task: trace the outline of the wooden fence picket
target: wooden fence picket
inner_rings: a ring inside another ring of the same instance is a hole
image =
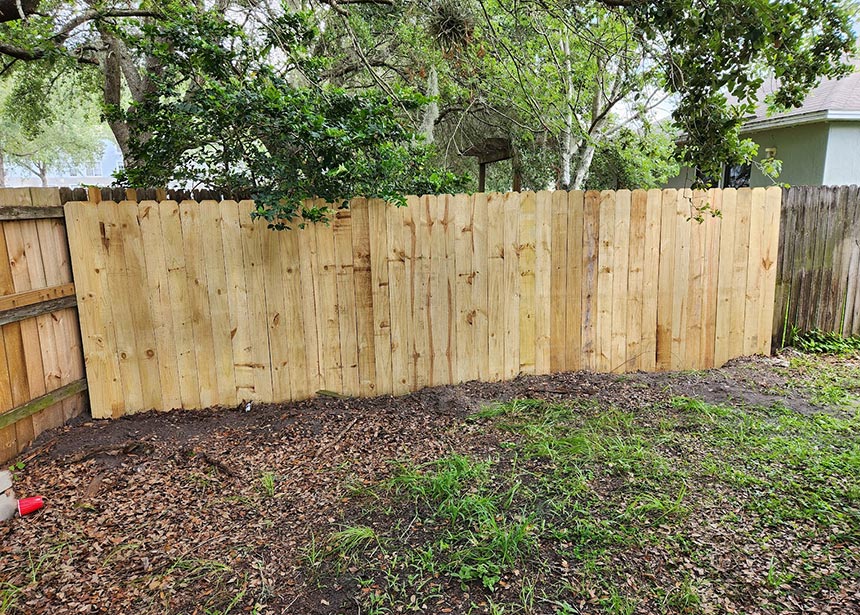
[[[425,386],[581,369],[604,371],[699,369],[720,364],[743,353],[766,351],[777,279],[777,264],[804,250],[822,262],[851,251],[849,244],[827,251],[812,241],[800,250],[778,251],[780,188],[766,190],[550,192],[409,197],[405,208],[394,208],[376,200],[354,199],[349,209],[335,210],[330,225],[312,225],[278,233],[252,217],[252,202],[67,203],[66,211],[78,289],[94,416],[116,416],[145,410],[307,398],[323,390],[346,395],[404,394]],[[56,364],[48,362],[40,384],[55,378]],[[3,352],[23,342],[11,331]],[[839,192],[833,210],[839,214],[845,197]],[[37,267],[27,274],[48,279]],[[846,273],[846,293],[855,288]],[[13,236],[13,248],[27,241]],[[52,334],[42,329],[47,346]]]

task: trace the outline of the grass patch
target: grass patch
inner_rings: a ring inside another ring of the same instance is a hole
[[[652,612],[693,614],[702,612],[702,589],[723,587],[725,572],[706,567],[709,543],[742,537],[755,547],[788,534],[817,538],[819,552],[838,560],[845,544],[857,544],[860,481],[860,415],[842,419],[828,414],[802,415],[780,405],[764,408],[712,405],[694,398],[676,397],[666,404],[633,412],[581,402],[557,403],[527,399],[489,405],[467,419],[500,436],[499,446],[485,459],[456,453],[422,464],[399,462],[391,476],[355,498],[357,523],[330,535],[324,543],[311,542],[304,556],[323,587],[348,573],[363,613],[429,611],[451,599],[455,589],[469,598],[461,612],[492,613],[581,613],[585,604],[598,613]],[[824,580],[800,569],[813,560],[798,553],[780,551],[755,564],[763,589],[777,597],[788,586],[799,595],[842,583],[848,570],[829,571]]]

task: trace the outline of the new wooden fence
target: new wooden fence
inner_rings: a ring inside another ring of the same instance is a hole
[[[58,189],[24,189],[0,189],[0,463],[16,455],[43,431],[62,425],[64,421],[80,413],[86,405],[84,368],[63,214]]]
[[[811,186],[786,188],[782,213],[782,238],[780,246],[775,316],[774,342],[777,346],[789,342],[793,331],[805,332],[815,329],[847,335],[860,335],[860,189],[856,186]]]
[[[192,408],[250,400],[275,401],[306,398],[323,389],[349,395],[400,394],[427,386],[575,369],[604,371],[694,369],[716,366],[735,356],[770,351],[781,190],[556,192],[410,197],[404,209],[358,199],[335,215],[332,225],[275,233],[251,218],[252,202],[73,202],[65,205],[94,417],[112,417],[148,409]],[[693,218],[707,204],[723,213],[699,223]]]

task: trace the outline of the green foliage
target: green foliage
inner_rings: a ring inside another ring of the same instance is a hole
[[[845,61],[846,55],[853,53],[856,40],[852,24],[856,10],[855,2],[847,0],[797,0],[778,2],[711,0],[696,2],[689,0],[667,0],[659,2],[632,3],[628,9],[643,36],[655,39],[666,35],[668,60],[665,73],[664,89],[679,95],[673,115],[676,125],[687,134],[680,152],[683,161],[707,176],[719,176],[720,165],[750,161],[756,151],[751,141],[739,137],[739,129],[755,105],[754,97],[766,77],[778,79],[778,88],[768,101],[774,111],[799,106],[810,89],[817,84],[822,76],[837,77],[847,75],[852,69]],[[727,94],[738,102],[730,105]]]
[[[792,346],[804,352],[822,354],[832,354],[841,355],[852,354],[860,351],[860,337],[844,337],[838,333],[832,332],[826,332],[819,330],[814,330],[804,333],[792,332],[791,339]]]
[[[302,51],[314,32],[303,20],[280,18],[278,35],[258,46],[240,29],[213,13],[183,12],[152,26],[142,50],[168,68],[155,80],[156,92],[126,111],[113,110],[133,127],[130,158],[119,180],[131,186],[164,185],[170,182],[213,187],[230,193],[251,195],[257,203],[256,215],[265,218],[273,228],[284,229],[300,217],[302,221],[324,221],[330,213],[329,206],[339,207],[352,196],[376,197],[402,204],[405,195],[453,191],[464,186],[464,179],[430,165],[431,150],[404,126],[401,115],[424,100],[406,90],[397,98],[371,91],[355,95],[337,87],[296,86],[289,72],[302,68],[312,77],[318,66]],[[278,68],[268,60],[271,53],[290,52],[288,66]],[[178,91],[175,83],[188,84]]]
[[[49,172],[60,173],[79,172],[81,168],[96,163],[104,152],[104,139],[110,138],[110,134],[100,122],[98,107],[92,95],[76,95],[69,89],[74,85],[70,79],[51,80],[49,88],[30,91],[32,81],[21,75],[16,75],[0,84],[0,152],[6,164],[13,164],[44,180]]]
[[[333,547],[333,551],[345,557],[351,556],[368,546],[372,544],[378,544],[378,538],[375,532],[372,528],[365,526],[350,526],[331,535],[330,540]]]
[[[275,493],[275,486],[277,478],[275,474],[271,472],[263,472],[260,477],[260,481],[261,487],[265,495],[270,498],[274,497]]]
[[[24,76],[15,98],[20,104],[22,126],[28,131],[53,113],[45,101],[57,76],[74,74],[84,90],[104,89],[107,116],[128,159],[122,181],[130,185],[173,183],[210,186],[234,194],[256,196],[262,216],[278,229],[297,221],[326,219],[329,212],[304,200],[317,197],[338,206],[357,194],[400,202],[402,194],[464,190],[475,161],[459,156],[464,149],[489,137],[509,138],[517,151],[512,165],[522,174],[525,189],[580,183],[594,165],[589,187],[645,187],[659,184],[672,168],[669,141],[655,136],[653,106],[662,91],[674,96],[674,129],[685,135],[677,156],[706,177],[716,177],[722,164],[756,163],[770,177],[779,173],[777,160],[756,161],[756,146],[738,134],[745,117],[755,108],[758,87],[771,78],[780,86],[767,102],[774,111],[798,105],[822,77],[839,77],[851,70],[843,59],[854,50],[855,0],[740,0],[589,1],[524,3],[511,0],[335,3],[225,0],[215,12],[208,3],[103,1],[93,4],[42,0],[38,15],[0,25],[0,52],[13,59],[4,69]],[[107,87],[122,77],[104,61],[116,38],[121,41],[123,96]],[[510,172],[490,171],[493,188],[510,188]],[[143,9],[145,14],[122,17],[113,10]]]
[[[602,143],[597,149],[585,187],[587,189],[599,190],[627,188],[632,189],[660,188],[672,177],[678,174],[679,168],[673,157],[675,147],[674,136],[665,126],[659,125],[640,132],[627,128],[622,128],[611,138]]]

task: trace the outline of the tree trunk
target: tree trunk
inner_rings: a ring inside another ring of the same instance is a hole
[[[38,170],[38,175],[40,179],[42,187],[49,187],[48,178],[48,167],[46,164],[36,163]]]
[[[0,151],[0,188],[6,188],[6,176],[5,159],[5,155]]]
[[[426,143],[434,143],[434,130],[436,121],[439,116],[438,95],[439,95],[438,78],[438,74],[435,67],[431,67],[428,75],[427,84],[427,96],[434,98],[427,106],[424,113],[421,130],[425,137]]]
[[[0,23],[2,23],[19,20],[35,12],[40,0],[0,0]]]
[[[103,102],[107,109],[119,109],[121,104],[122,82],[121,52],[116,38],[102,31],[102,40],[107,45],[102,61],[104,78],[103,89]],[[130,131],[127,123],[117,119],[112,119],[108,122],[127,166],[128,162]]]
[[[574,149],[573,126],[574,121],[572,103],[574,96],[574,89],[572,80],[569,41],[566,34],[562,39],[562,50],[564,55],[566,73],[564,77],[566,88],[566,111],[560,145],[561,149],[560,189],[569,190],[571,183],[571,166]]]
[[[590,142],[583,149],[577,167],[576,173],[572,187],[575,190],[581,190],[588,176],[595,151],[595,145]]]

